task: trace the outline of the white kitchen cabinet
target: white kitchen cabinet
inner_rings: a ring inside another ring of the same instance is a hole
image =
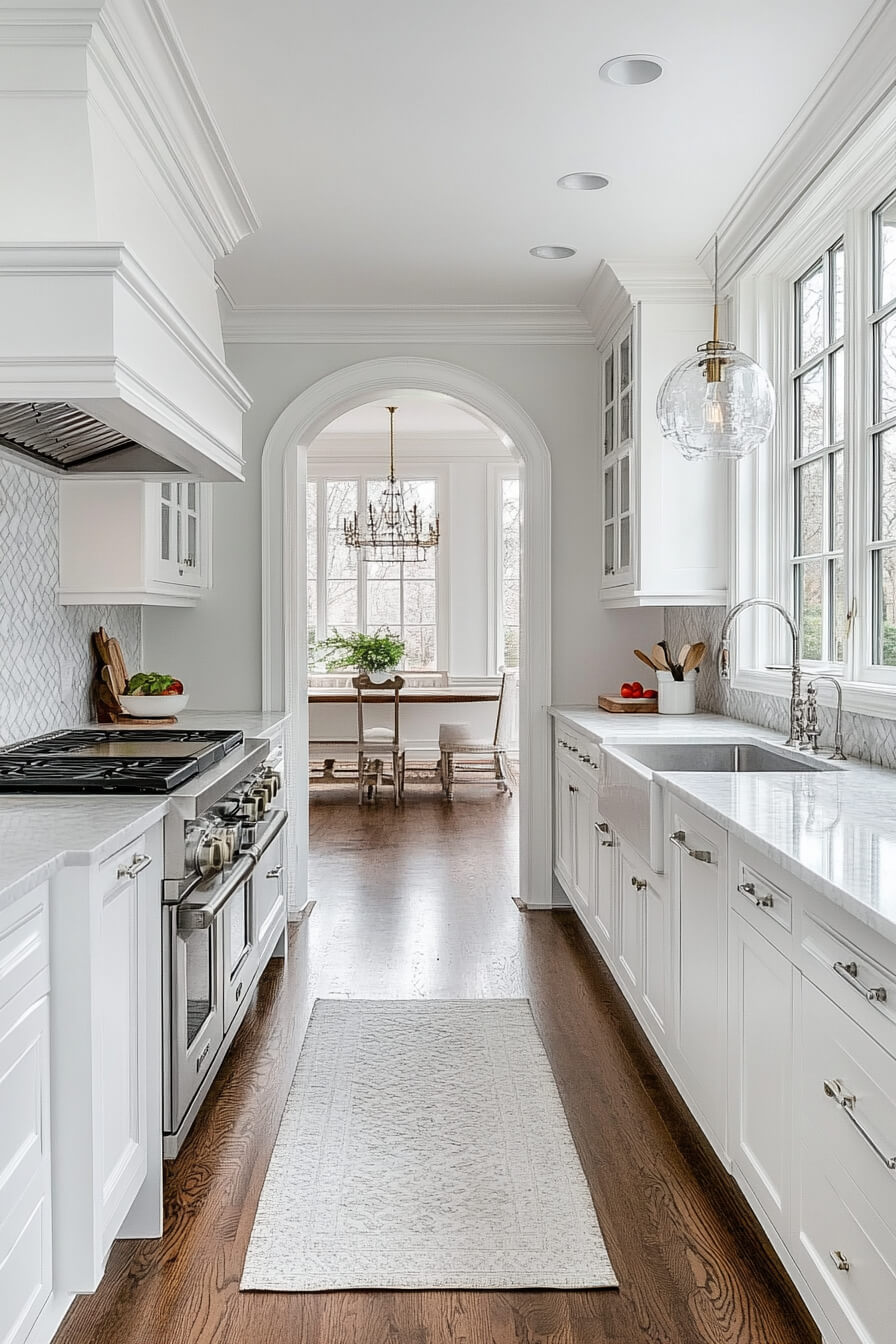
[[[609,959],[614,955],[616,946],[619,873],[619,841],[609,824],[600,816],[595,798],[594,824],[592,832],[592,875],[593,885],[592,904],[593,928],[599,945]]]
[[[731,909],[729,927],[729,1149],[738,1179],[784,1239],[789,1235],[792,1203],[792,1111],[794,1034],[793,1013],[795,973],[790,961],[735,909]]]
[[[619,896],[619,937],[617,951],[617,964],[623,976],[622,982],[638,1015],[657,1047],[664,1053],[671,1015],[670,974],[670,907],[666,882],[653,873],[648,864],[629,847],[622,845]]]
[[[802,978],[800,1009],[801,1043],[797,1137],[799,1152],[799,1225],[794,1247],[797,1261],[845,1344],[881,1344],[893,1338],[893,1317],[896,1294],[896,1061],[847,1014],[806,978]]]
[[[5,1344],[18,1344],[25,1340],[51,1293],[53,1268],[50,1121],[49,948],[47,912],[48,891],[46,883],[0,912],[0,1339]]]
[[[54,1150],[53,1181],[55,1286],[63,1292],[93,1292],[102,1276],[106,1256],[114,1237],[161,1235],[161,907],[162,837],[159,825],[91,869],[65,868],[55,877],[51,939],[52,1005],[51,1022]]]
[[[286,831],[281,831],[265,852],[258,869],[253,877],[253,904],[255,924],[255,936],[261,962],[265,962],[270,945],[276,942],[282,929],[286,914]]]
[[[63,480],[59,487],[59,603],[64,605],[93,604],[121,604],[195,606],[210,585],[211,487],[191,481],[164,482]]]
[[[594,912],[595,881],[594,866],[595,851],[594,842],[595,828],[598,818],[596,790],[575,781],[573,785],[574,819],[574,875],[575,889],[583,913],[590,922]]]
[[[555,766],[555,865],[558,877],[569,896],[575,891],[575,864],[576,818],[575,813],[576,787],[569,764],[558,757]]]
[[[642,924],[643,902],[641,894],[643,883],[646,888],[646,865],[624,845],[621,856],[619,902],[619,935],[617,947],[616,963],[621,973],[620,983],[632,1001],[637,999],[642,980]]]
[[[672,949],[675,1044],[678,1066],[691,1108],[711,1142],[722,1156],[725,1151],[727,1012],[727,836],[725,831],[682,802],[673,798],[669,809],[672,837],[669,870],[672,895]]]
[[[586,297],[598,334],[600,395],[601,599],[608,606],[725,605],[727,598],[727,464],[722,460],[689,462],[660,434],[655,408],[657,393],[668,372],[711,334],[712,296],[708,281],[698,267],[664,268],[662,273],[642,267],[603,262]]]

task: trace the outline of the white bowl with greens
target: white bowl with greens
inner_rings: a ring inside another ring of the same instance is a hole
[[[135,718],[163,718],[175,716],[186,708],[190,697],[184,693],[182,682],[166,674],[148,673],[138,673],[130,678],[125,693],[118,697],[125,712]]]

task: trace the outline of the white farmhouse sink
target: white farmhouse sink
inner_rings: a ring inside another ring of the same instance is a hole
[[[702,743],[656,743],[602,748],[598,788],[600,813],[616,833],[649,862],[654,871],[662,873],[664,859],[663,788],[654,775],[678,772],[729,773],[787,773],[837,770],[838,766],[828,761],[802,755],[786,748],[748,742],[713,742]]]

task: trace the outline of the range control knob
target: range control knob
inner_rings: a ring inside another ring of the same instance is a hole
[[[199,842],[196,849],[195,864],[197,871],[204,877],[210,876],[223,870],[225,863],[225,850],[221,839],[213,835],[205,835]]]
[[[250,798],[255,800],[256,815],[259,819],[264,816],[268,809],[270,800],[267,790],[261,785],[256,785],[251,791]]]
[[[282,780],[279,772],[272,768],[267,768],[262,777],[262,782],[272,786],[272,796],[276,796],[282,785]]]

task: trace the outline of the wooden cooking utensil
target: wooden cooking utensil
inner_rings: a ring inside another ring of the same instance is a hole
[[[691,643],[684,643],[679,651],[678,660],[679,665],[683,667],[691,647]]]
[[[684,663],[684,673],[686,674],[694,670],[698,667],[704,656],[706,651],[706,646],[704,642],[700,642],[691,646]]]
[[[671,670],[662,647],[658,642],[652,647],[651,655],[655,668],[659,670],[669,671]]]
[[[656,671],[657,667],[652,658],[640,649],[635,649],[634,653],[636,657],[653,670]]]

